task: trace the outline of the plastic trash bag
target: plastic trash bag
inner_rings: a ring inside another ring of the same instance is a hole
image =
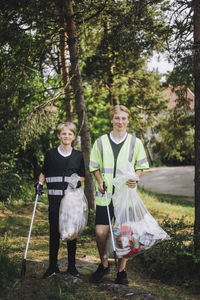
[[[149,212],[137,193],[136,188],[129,188],[126,184],[127,180],[131,179],[139,181],[138,175],[135,172],[133,167],[131,163],[127,162],[127,167],[123,170],[121,175],[113,179],[113,183],[115,187],[115,192],[112,198],[114,208],[115,222],[113,228],[113,232],[115,243],[116,253],[119,258],[126,257],[126,258],[131,257],[137,255],[150,248],[154,245],[159,242],[170,238],[166,232],[159,226],[157,222],[152,216]],[[107,242],[107,246],[106,253],[105,257],[112,253],[112,247],[110,237]]]
[[[63,241],[75,239],[84,229],[87,224],[88,216],[88,207],[87,200],[84,194],[82,187],[76,189],[75,187],[80,178],[77,174],[73,174],[68,180],[69,183],[72,182],[68,186],[66,192],[65,190],[65,195],[62,199],[60,204],[59,215],[59,224],[60,236]],[[71,187],[74,186],[74,188]]]

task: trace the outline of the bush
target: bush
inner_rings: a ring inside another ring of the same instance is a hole
[[[150,277],[172,284],[181,285],[189,285],[191,281],[194,281],[199,278],[200,274],[200,258],[195,256],[194,252],[193,241],[194,237],[193,232],[193,225],[185,224],[183,218],[176,221],[169,219],[165,219],[162,226],[168,233],[170,235],[171,239],[160,243],[150,250],[143,254],[137,258],[139,262],[143,265],[146,271]]]
[[[33,197],[34,191],[33,183],[27,175],[20,176],[13,165],[7,162],[3,161],[4,162],[0,162],[0,178],[1,176],[0,185],[0,202],[10,202],[15,201],[22,200],[26,202],[31,201]]]
[[[21,179],[21,177],[17,174],[15,170],[8,162],[3,161],[1,162],[0,163],[0,173],[1,177],[0,186],[0,201],[7,201],[9,197],[13,195],[15,193],[16,187],[20,185]]]
[[[7,256],[8,251],[7,237],[8,236],[4,235],[0,244],[0,281],[1,291],[2,293],[10,289],[10,285],[14,285],[15,278],[16,280],[19,275],[19,273],[18,264],[12,259]]]

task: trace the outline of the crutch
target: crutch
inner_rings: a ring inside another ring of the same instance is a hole
[[[105,182],[103,182],[103,187],[105,194],[106,201],[107,211],[109,223],[110,230],[112,243],[113,249],[113,253],[115,261],[115,265],[117,268],[117,258],[115,244],[113,233],[111,221],[109,208],[108,201],[108,197],[107,195]]]
[[[25,276],[26,270],[26,261],[27,253],[29,245],[30,239],[32,228],[34,218],[37,205],[38,198],[38,194],[36,194],[36,196],[33,212],[30,226],[27,242],[25,251],[24,258],[22,262],[21,275],[21,277]]]

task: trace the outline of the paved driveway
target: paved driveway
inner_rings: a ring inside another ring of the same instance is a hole
[[[194,166],[186,166],[184,167],[169,167],[153,168],[145,171],[139,183],[139,185],[150,191],[159,193],[175,195],[181,195],[185,196],[194,197]]]

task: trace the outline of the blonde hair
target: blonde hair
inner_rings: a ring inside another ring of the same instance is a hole
[[[57,127],[58,134],[59,134],[61,133],[62,129],[67,128],[74,133],[75,136],[76,134],[76,125],[74,123],[70,122],[66,122],[59,124]]]
[[[131,117],[130,111],[126,106],[122,105],[115,105],[115,107],[114,105],[110,111],[110,120],[112,120],[114,115],[119,112],[122,111],[128,114],[128,120],[130,119],[130,115]]]

